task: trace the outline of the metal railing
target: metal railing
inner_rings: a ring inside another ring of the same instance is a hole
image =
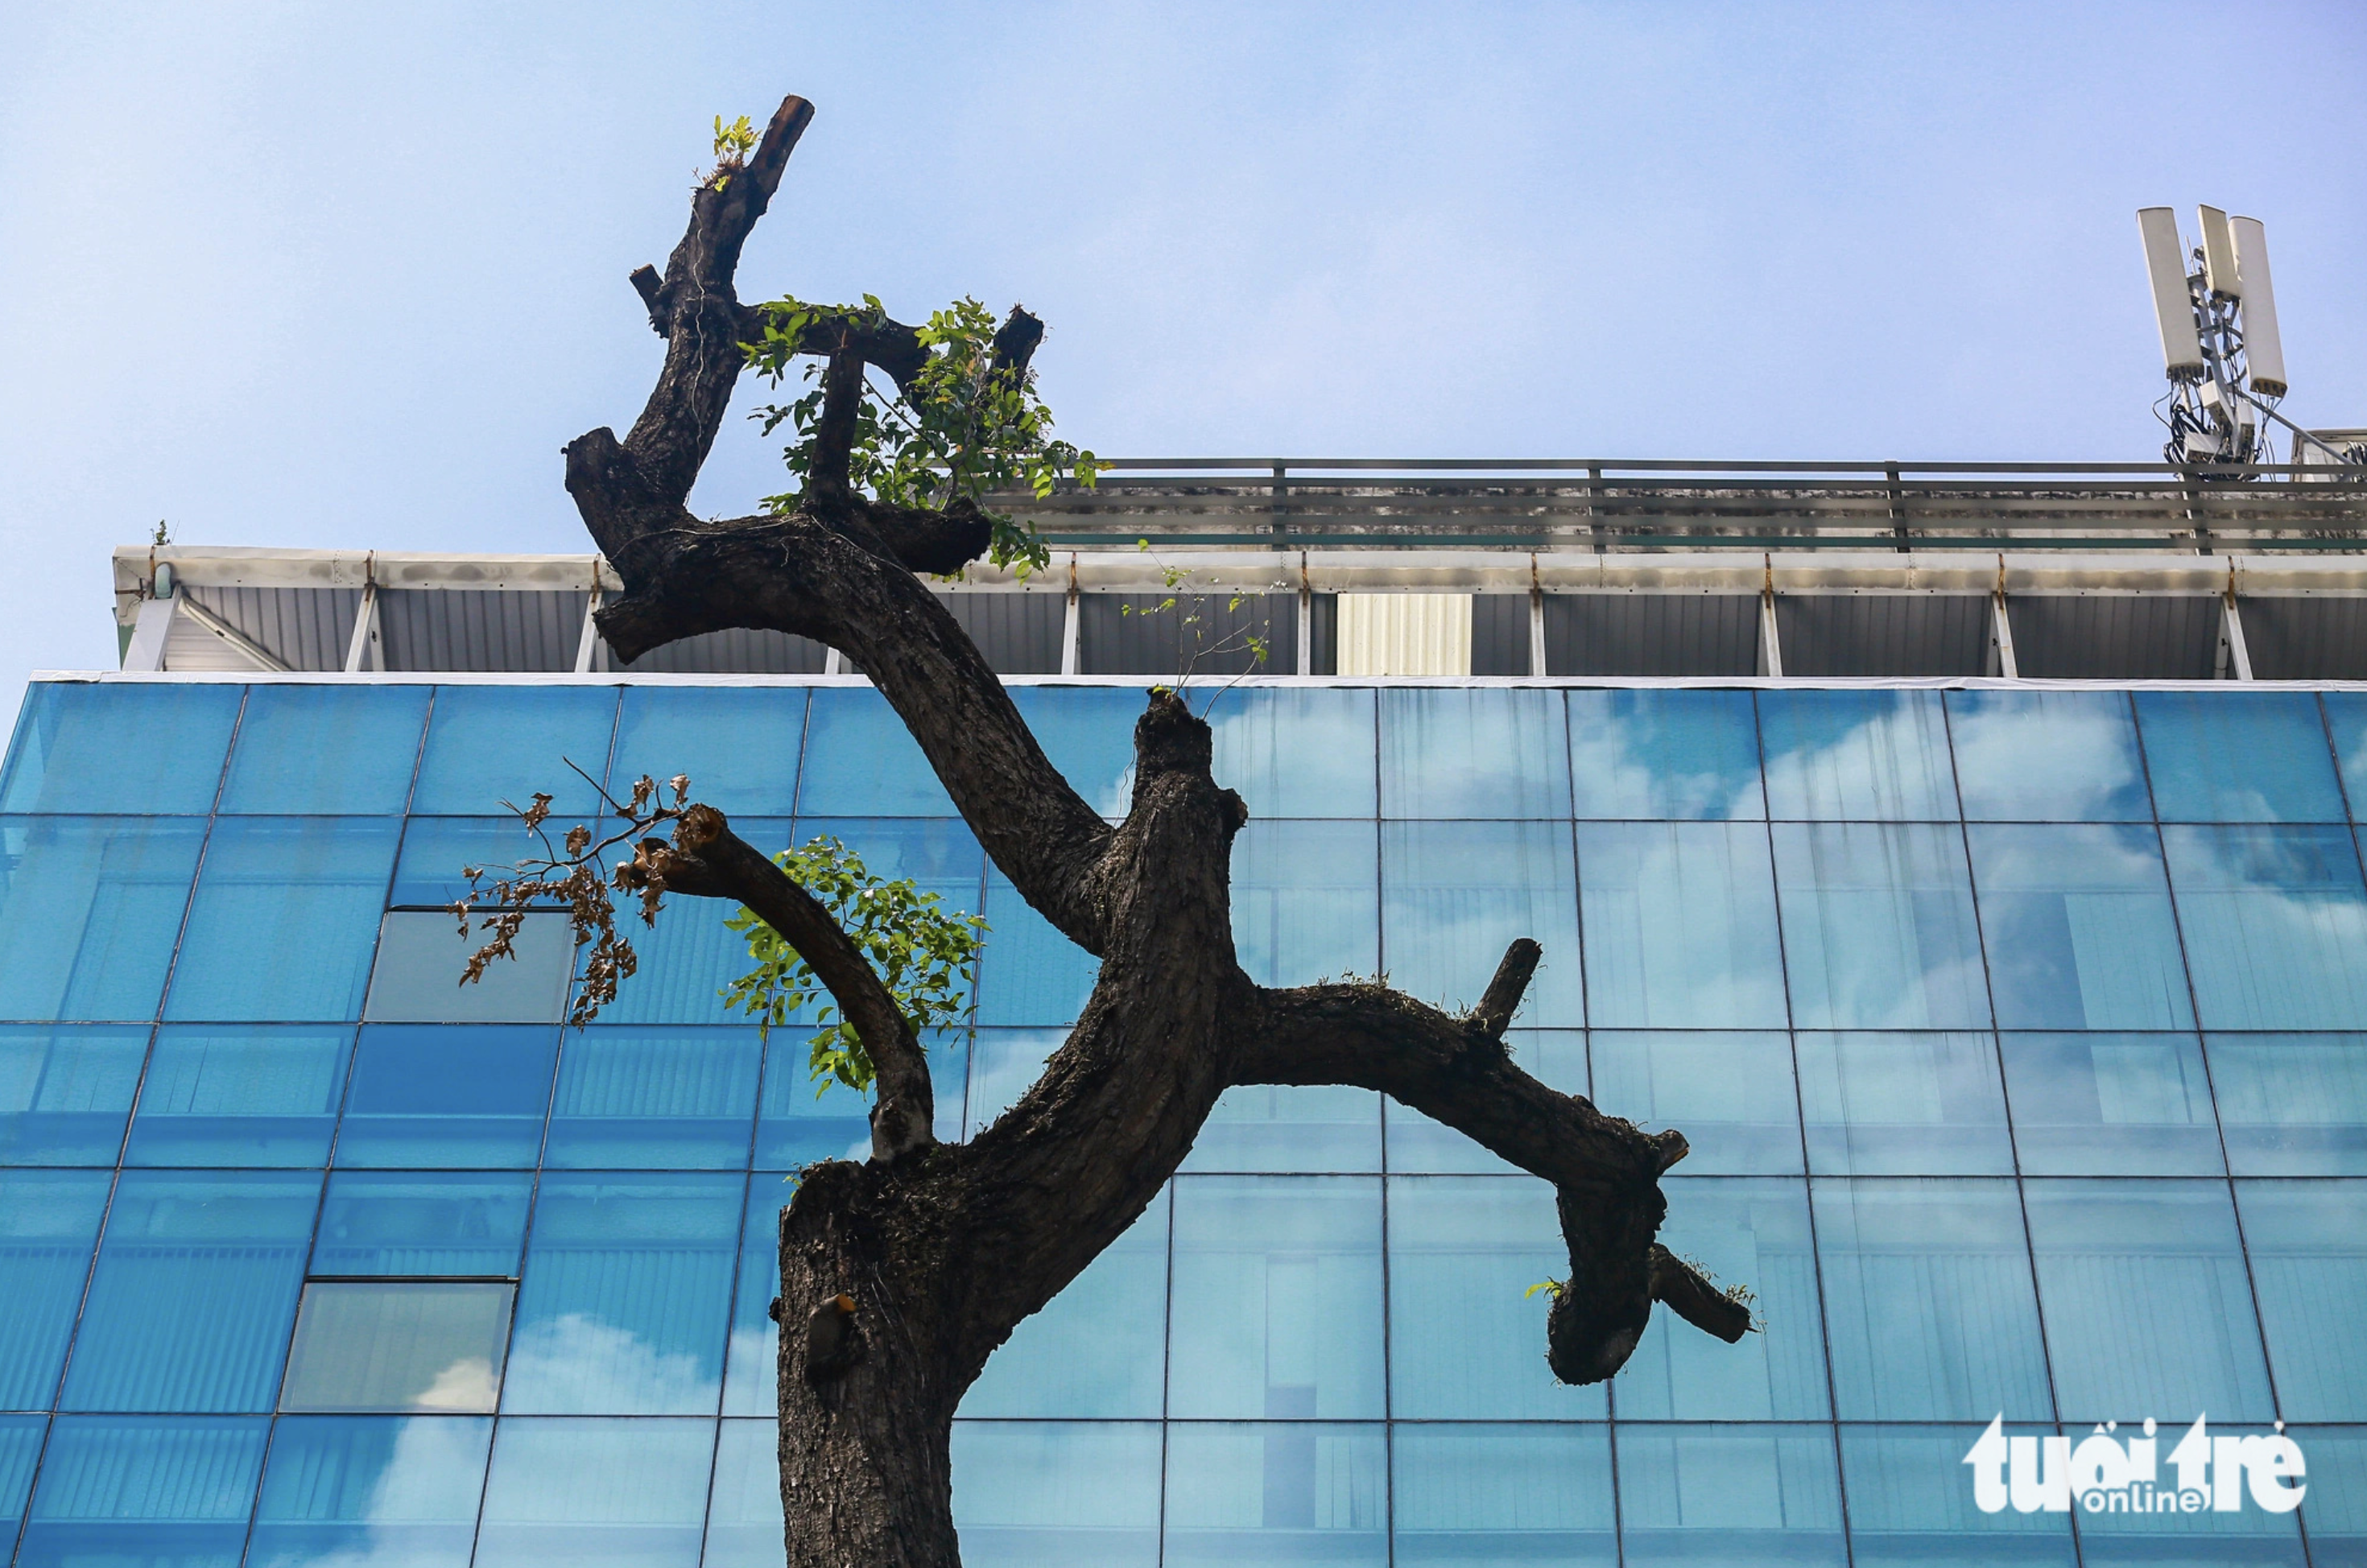
[[[1126,546],[1143,538],[1167,545],[1273,549],[1475,547],[1552,550],[1975,548],[2367,551],[2367,468],[2291,464],[2184,469],[2159,463],[1760,462],[1592,459],[1140,458],[1110,460],[1093,490],[1065,483],[1050,496],[1004,495],[991,503],[1031,520],[1056,548]]]

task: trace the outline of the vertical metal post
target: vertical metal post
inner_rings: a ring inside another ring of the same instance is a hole
[[[1072,553],[1070,563],[1070,582],[1064,604],[1060,668],[1061,675],[1074,675],[1080,672],[1080,637],[1081,606],[1076,570],[1076,557]]]
[[[1545,677],[1547,673],[1545,597],[1537,573],[1535,557],[1532,555],[1532,588],[1530,596],[1528,624],[1529,646],[1528,673],[1534,677]]]
[[[1910,549],[1905,495],[1902,489],[1900,468],[1895,462],[1886,466],[1889,514],[1892,522],[1897,552],[1908,553]]]
[[[1993,667],[1990,672],[2010,679],[2019,679],[2020,675],[2006,599],[2001,588],[1991,595],[1992,611],[1990,660]]]
[[[377,589],[373,579],[365,582],[343,667],[345,672],[381,671],[385,669],[382,631]]]
[[[1760,606],[1759,646],[1759,674],[1780,679],[1784,674],[1775,607],[1775,598],[1772,585],[1762,590]]]
[[[835,676],[844,673],[844,659],[840,650],[832,647],[827,649],[823,673],[827,676]]]
[[[1300,591],[1297,596],[1296,673],[1301,676],[1311,676],[1314,672],[1314,633],[1313,593],[1307,575],[1305,558],[1302,553]]]
[[[177,596],[163,598],[151,597],[141,601],[131,637],[120,666],[126,671],[158,672],[164,669],[165,648],[180,601]]]
[[[602,641],[594,617],[603,603],[603,593],[596,582],[589,594],[573,666],[574,671],[579,674],[593,672],[603,649]]]
[[[1286,465],[1275,461],[1271,468],[1270,513],[1271,528],[1277,550],[1285,547],[1288,535],[1287,513],[1288,507]]]
[[[1598,494],[1603,477],[1603,468],[1599,466],[1590,466],[1588,471],[1589,477],[1586,487],[1586,514],[1589,519],[1594,551],[1598,556],[1606,553],[1606,534],[1597,510]]]
[[[2222,596],[2222,616],[2214,678],[2250,682],[2255,678],[2242,624],[2236,593],[2232,586]]]

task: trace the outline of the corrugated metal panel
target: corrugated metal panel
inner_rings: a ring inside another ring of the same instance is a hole
[[[250,673],[264,667],[188,615],[175,615],[165,640],[163,668],[173,672]]]
[[[1470,674],[1485,676],[1523,676],[1530,674],[1529,596],[1511,594],[1478,594],[1473,596]]]
[[[1935,676],[1984,674],[1988,659],[1989,600],[1964,595],[1777,595],[1775,609],[1784,672],[1788,676]]]
[[[379,604],[387,668],[399,671],[517,672],[572,671],[588,596],[583,592],[526,592],[501,590],[397,590],[380,593]]]
[[[611,657],[611,668],[640,673],[737,674],[810,674],[823,671],[828,651],[821,643],[775,631],[737,628],[695,636],[663,647],[629,664]]]
[[[2239,600],[2240,618],[2256,678],[2270,680],[2367,680],[2367,600],[2353,598],[2244,597]]]
[[[1168,608],[1169,594],[1084,594],[1080,601],[1080,672],[1178,677],[1188,664],[1195,674],[1247,673],[1256,661],[1241,639],[1244,634],[1264,639],[1269,653],[1265,672],[1287,673],[1295,667],[1297,599],[1293,594],[1242,595],[1236,609],[1229,595],[1174,595]]]
[[[1055,592],[948,592],[939,597],[979,648],[991,668],[1001,674],[1059,673],[1066,598]]]
[[[1309,673],[1315,675],[1335,675],[1337,671],[1338,623],[1337,595],[1318,593],[1310,596],[1312,656]],[[1296,668],[1294,661],[1283,672],[1294,672]],[[1294,643],[1291,657],[1295,661],[1296,650]],[[1284,662],[1277,655],[1277,664]]]
[[[1352,593],[1341,595],[1337,608],[1339,622],[1339,662],[1348,674],[1359,676],[1455,676],[1471,674],[1472,595],[1423,593]]]
[[[2191,595],[2095,596],[2027,595],[2008,597],[2008,610],[2021,676],[2032,678],[2143,679],[2209,679],[2214,674],[2220,602],[2215,597]]]
[[[1759,600],[1755,596],[1734,594],[1547,594],[1545,606],[1548,673],[1558,675],[1666,676],[1748,676],[1756,672]]]
[[[273,589],[186,586],[181,592],[299,671],[342,670],[361,594],[359,589]]]

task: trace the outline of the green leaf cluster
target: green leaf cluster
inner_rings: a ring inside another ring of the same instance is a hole
[[[1052,437],[1052,415],[1037,393],[1032,367],[1015,374],[994,366],[995,319],[976,299],[964,299],[933,314],[917,333],[928,356],[906,389],[883,388],[867,373],[848,474],[853,485],[888,506],[937,509],[1022,488],[1039,498],[1048,496],[1064,477],[1092,489],[1101,468],[1093,454]],[[861,308],[818,306],[786,298],[762,305],[763,337],[742,346],[751,366],[777,387],[788,378],[793,358],[810,355],[832,325],[876,331],[887,319],[878,297],[865,295]],[[787,423],[797,437],[783,452],[787,468],[803,482],[809,481],[814,436],[822,406],[820,360],[810,360],[801,372],[810,389],[791,403],[766,405],[754,412],[767,436]],[[1031,525],[987,510],[993,531],[989,558],[998,566],[1015,566],[1021,574],[1048,566],[1050,555]],[[793,510],[801,497],[794,492],[765,498],[766,507],[782,513]]]
[[[887,880],[870,872],[859,855],[831,836],[775,855],[775,863],[828,909],[873,967],[924,1045],[934,1031],[960,1021],[986,928],[982,918],[944,910],[937,894],[922,890],[909,878]],[[871,1087],[876,1070],[854,1026],[844,1019],[801,953],[751,911],[742,907],[725,923],[745,936],[753,968],[722,991],[726,1003],[754,1017],[764,1033],[819,999],[821,1026],[810,1041],[810,1072],[824,1089],[833,1080],[861,1091]]]

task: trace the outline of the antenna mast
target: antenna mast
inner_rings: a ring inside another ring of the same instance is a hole
[[[2165,459],[2180,468],[2274,463],[2276,454],[2263,420],[2290,431],[2292,460],[2300,463],[2305,444],[2338,464],[2367,465],[2367,445],[2338,449],[2285,417],[2277,407],[2288,390],[2263,228],[2260,221],[2200,205],[2197,213],[2201,243],[2189,248],[2180,237],[2171,208],[2146,208],[2137,213],[2170,391],[2163,418],[2169,430]]]

